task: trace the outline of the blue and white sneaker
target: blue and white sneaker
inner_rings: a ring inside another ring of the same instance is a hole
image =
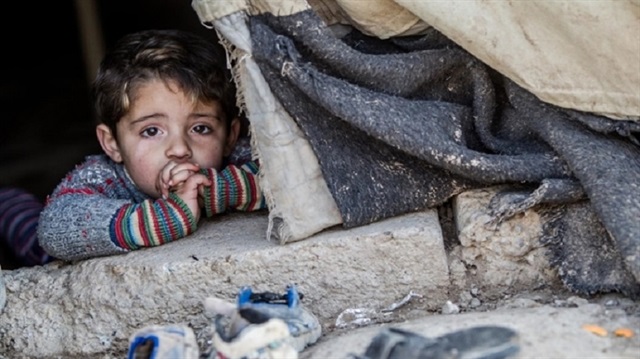
[[[177,358],[186,359],[198,359],[200,354],[195,335],[193,331],[190,327],[178,325],[173,325],[161,326],[156,325],[143,328],[135,332],[130,339],[130,344],[127,359],[173,359]]]
[[[321,327],[316,317],[300,305],[301,296],[295,286],[288,286],[285,294],[281,295],[271,292],[254,293],[250,287],[244,287],[240,290],[236,305],[217,298],[206,298],[205,303],[205,310],[215,318],[215,329],[212,341],[212,348],[209,358],[232,359],[252,359],[256,358],[265,359],[285,358],[298,359],[298,353],[317,341],[321,335]]]

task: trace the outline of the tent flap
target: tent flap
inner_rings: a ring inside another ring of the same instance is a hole
[[[247,8],[219,18],[205,19],[216,11],[198,12],[202,22],[212,22],[228,49],[241,103],[251,124],[254,154],[262,161],[260,179],[270,205],[270,235],[284,243],[299,240],[340,223],[345,229],[414,211],[435,208],[465,190],[501,184],[511,185],[515,192],[504,192],[494,213],[497,222],[536,206],[548,214],[543,237],[549,240],[553,264],[568,288],[580,293],[620,291],[640,298],[640,121],[640,77],[640,42],[630,33],[638,28],[637,5],[629,1],[601,2],[481,2],[395,1],[379,18],[393,20],[408,19],[405,27],[381,26],[357,15],[358,0],[323,1],[320,12],[317,1],[279,0],[246,0]],[[619,15],[611,29],[627,31],[623,35],[609,33],[604,23]],[[218,1],[197,0],[215,8]],[[374,15],[378,9],[373,5],[366,10]],[[406,32],[421,28],[409,37]],[[594,27],[603,33],[591,34]]]

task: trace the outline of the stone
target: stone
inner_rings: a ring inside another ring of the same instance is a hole
[[[266,213],[248,213],[224,215],[204,222],[196,233],[184,239],[158,247],[140,250],[121,255],[90,259],[74,263],[53,262],[45,266],[4,271],[8,304],[0,318],[0,352],[10,357],[55,357],[76,358],[125,357],[130,335],[146,325],[189,325],[197,334],[210,324],[203,312],[203,300],[209,296],[234,300],[241,286],[249,285],[256,291],[284,291],[287,284],[296,283],[303,296],[302,303],[319,318],[324,328],[331,327],[338,315],[348,308],[370,308],[378,310],[400,300],[411,292],[429,294],[426,298],[411,303],[415,310],[435,310],[447,297],[449,274],[442,236],[436,212],[431,210],[401,216],[348,230],[333,228],[301,241],[282,245],[266,239],[268,222]]]
[[[550,265],[545,248],[539,241],[542,231],[541,218],[535,210],[529,210],[505,221],[495,228],[487,224],[491,218],[489,212],[488,205],[493,195],[500,190],[500,186],[467,191],[456,196],[453,203],[455,220],[458,231],[459,244],[452,249],[451,265],[460,268],[469,268],[465,278],[457,278],[452,280],[469,288],[479,283],[483,284],[482,290],[484,298],[498,298],[505,293],[515,293],[549,285],[562,286],[557,274]],[[467,284],[466,279],[475,281]]]

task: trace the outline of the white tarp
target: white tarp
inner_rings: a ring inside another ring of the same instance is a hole
[[[311,6],[330,24],[338,23],[351,24],[363,32],[383,38],[415,34],[429,26],[434,27],[488,65],[538,96],[542,100],[562,107],[601,114],[615,118],[640,119],[640,0],[573,0],[561,1],[529,0],[525,1],[481,0],[308,0],[194,0],[193,4],[202,21],[212,21],[234,12],[243,10],[252,13],[269,12],[280,15],[298,12]]]

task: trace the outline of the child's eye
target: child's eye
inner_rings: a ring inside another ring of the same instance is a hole
[[[213,132],[212,131],[211,127],[204,125],[197,125],[193,127],[193,131],[199,134],[207,134],[211,132]]]
[[[156,136],[159,132],[159,129],[155,127],[148,127],[150,128],[145,128],[141,133],[142,136],[145,137],[152,137]]]

